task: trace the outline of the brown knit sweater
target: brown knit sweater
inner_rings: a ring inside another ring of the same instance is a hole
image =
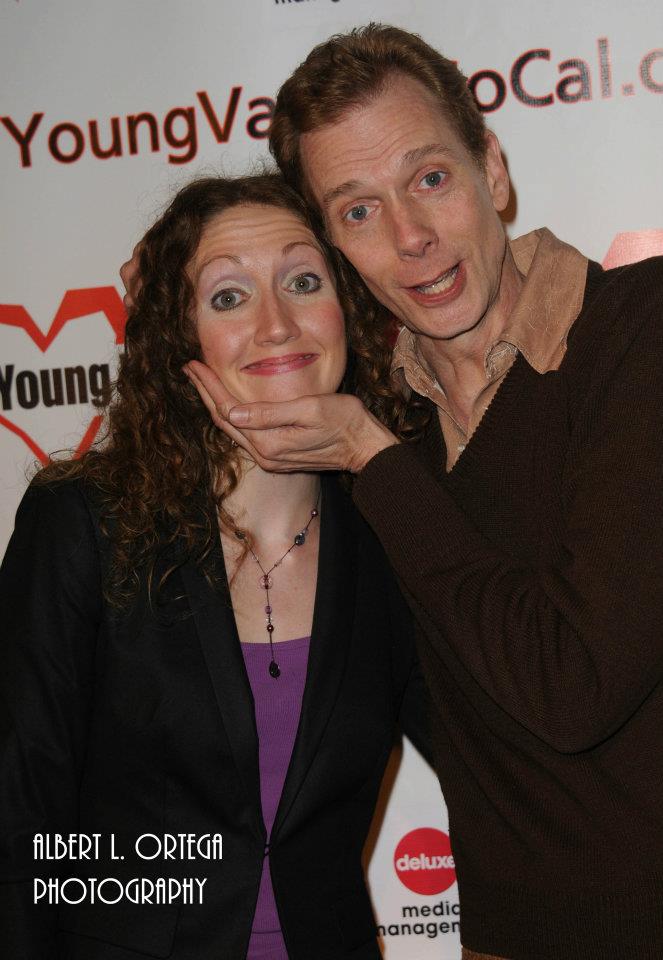
[[[448,807],[459,883],[463,943],[473,950],[521,960],[661,960],[663,956],[663,257],[607,272],[590,263],[583,308],[569,336],[568,351],[558,371],[539,375],[520,354],[454,469],[445,475],[445,448],[436,416],[422,442],[389,447],[372,459],[356,480],[353,498],[380,538],[412,604],[419,626],[420,655],[432,694],[435,762]]]

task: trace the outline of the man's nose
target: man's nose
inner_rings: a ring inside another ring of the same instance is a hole
[[[391,223],[393,240],[399,256],[406,258],[421,258],[432,249],[437,242],[437,234],[427,215],[416,202],[406,200],[394,206],[391,212]]]
[[[299,337],[300,329],[295,318],[293,309],[290,304],[284,302],[275,294],[264,298],[261,306],[259,322],[256,332],[256,343],[283,343]]]

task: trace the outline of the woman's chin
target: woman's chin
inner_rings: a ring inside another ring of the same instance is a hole
[[[319,392],[310,390],[298,390],[264,389],[259,391],[245,392],[244,396],[240,400],[241,403],[252,403],[256,402],[265,403],[277,403],[290,401]]]
[[[336,392],[336,383],[322,384],[319,379],[287,378],[291,381],[286,383],[286,378],[274,377],[272,378],[261,378],[261,383],[254,385],[242,385],[241,392],[239,388],[235,393],[240,403],[262,402],[267,403],[284,402],[299,399],[306,396],[318,395]]]

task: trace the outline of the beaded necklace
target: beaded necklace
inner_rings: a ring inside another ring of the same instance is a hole
[[[304,546],[311,522],[320,514],[318,509],[320,498],[319,493],[315,506],[310,512],[309,518],[306,524],[293,538],[293,542],[281,557],[266,571],[259,558],[251,547],[245,532],[237,529],[234,531],[236,538],[245,543],[253,559],[257,564],[261,572],[258,585],[265,591],[266,603],[264,610],[266,617],[266,627],[270,648],[270,661],[268,670],[271,677],[277,679],[281,672],[274,656],[273,639],[274,625],[272,617],[273,612],[271,603],[270,590],[273,585],[271,574],[283,561],[294,548]]]

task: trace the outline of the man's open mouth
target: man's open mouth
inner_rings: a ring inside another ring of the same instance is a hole
[[[457,264],[445,272],[429,283],[415,286],[414,289],[424,294],[435,294],[443,292],[452,287],[458,272],[459,264]]]

